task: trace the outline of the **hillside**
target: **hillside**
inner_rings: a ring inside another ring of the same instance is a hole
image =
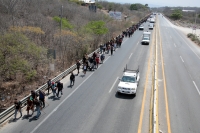
[[[29,94],[30,90],[34,90],[45,83],[48,78],[53,78],[73,64],[77,59],[81,59],[84,54],[90,52],[99,47],[100,44],[110,40],[113,37],[121,33],[120,32],[138,21],[149,13],[148,10],[130,11],[130,5],[125,4],[123,5],[116,3],[105,2],[97,3],[99,8],[96,13],[89,11],[87,6],[81,6],[81,3],[73,2],[75,1],[70,2],[67,0],[60,1],[56,0],[42,0],[38,1],[16,0],[0,0],[0,7],[0,64],[1,65],[0,72],[0,109],[5,109],[13,103],[13,99],[16,98],[20,99]],[[104,13],[101,11],[119,11],[130,18],[125,21],[124,17],[121,22],[114,20]],[[91,25],[94,22],[103,28],[98,30],[107,29],[101,33],[93,31]],[[50,67],[53,63],[54,67]]]

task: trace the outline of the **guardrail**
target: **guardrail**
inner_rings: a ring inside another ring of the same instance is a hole
[[[14,114],[15,106],[13,105],[1,113],[0,114],[0,124],[1,124],[10,117]],[[56,82],[62,79],[68,75],[69,74],[76,69],[76,64],[73,65],[69,68],[68,69],[61,73],[57,76],[50,81]],[[29,95],[20,100],[21,104],[22,102],[22,107],[23,107],[27,106],[24,104],[27,102],[27,98],[31,95]],[[43,90],[47,89],[48,85],[47,87],[47,83],[43,85],[36,90],[34,91],[38,92],[39,90]],[[94,52],[98,52],[99,50],[99,48],[97,49],[88,55],[90,58]],[[79,62],[82,63],[82,60]]]
[[[14,112],[15,108],[13,104],[12,106],[7,109],[1,113],[0,114],[0,124],[1,124],[15,113]],[[57,76],[50,81],[56,82],[62,79],[76,69],[76,64],[73,65],[69,68]],[[27,106],[25,104],[27,100],[27,98],[31,95],[29,95],[25,97],[21,100],[19,101],[22,103],[22,107],[23,107]],[[36,90],[37,93],[39,90],[43,90],[47,89],[48,85],[47,87],[47,83],[43,85]],[[97,49],[88,55],[89,57],[92,56],[92,55],[94,52],[98,52],[100,50],[99,48]],[[150,15],[148,15],[144,17],[139,23],[147,18]],[[82,59],[80,62],[82,63]]]

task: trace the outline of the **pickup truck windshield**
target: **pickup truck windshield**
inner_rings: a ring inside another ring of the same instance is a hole
[[[144,37],[143,40],[149,40],[149,37]]]
[[[127,76],[123,76],[121,80],[123,82],[128,82],[135,83],[136,79],[135,81],[135,77]]]

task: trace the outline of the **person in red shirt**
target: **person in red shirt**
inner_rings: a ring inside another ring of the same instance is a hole
[[[96,68],[98,68],[99,60],[100,60],[98,56],[94,59],[96,60]]]

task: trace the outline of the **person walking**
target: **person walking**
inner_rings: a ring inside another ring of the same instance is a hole
[[[87,67],[86,62],[83,66],[83,71],[84,75],[86,75]]]
[[[105,60],[105,55],[103,54],[101,54],[101,62],[103,65],[104,58]]]
[[[15,99],[14,103],[15,107],[14,120],[16,120],[17,113],[19,110],[20,114],[20,119],[22,117],[22,113],[21,109],[22,107],[22,103],[16,99]]]
[[[72,87],[74,85],[75,79],[75,74],[74,76],[73,72],[71,72],[70,79],[70,86]]]
[[[39,100],[42,104],[43,105],[42,108],[46,107],[45,106],[45,93],[41,90],[39,90]]]
[[[49,96],[49,89],[51,88],[52,82],[51,84],[51,80],[50,78],[47,82],[48,88],[47,87],[48,93]]]
[[[34,101],[34,102],[36,106],[37,114],[35,119],[37,120],[41,114],[40,109],[41,111],[41,105],[40,101],[36,98]]]
[[[79,74],[79,70],[81,65],[78,59],[76,64],[77,68],[77,72],[78,70],[77,75]]]
[[[96,68],[98,68],[99,61],[99,57],[97,57],[95,58],[96,64]]]
[[[111,57],[113,54],[113,49],[114,49],[112,44],[111,47]]]
[[[56,85],[53,81],[52,83],[52,88],[53,96],[56,97]]]
[[[26,112],[27,110],[27,116],[29,116],[29,110],[33,111],[32,112],[31,116],[32,114],[33,116],[34,110],[34,106],[33,99],[30,95],[30,97],[28,97],[27,102],[27,107]]]
[[[63,94],[62,90],[63,88],[63,83],[62,83],[59,81],[58,80],[57,87],[58,91],[57,92],[57,97],[59,97],[59,96],[60,91],[62,96]]]

